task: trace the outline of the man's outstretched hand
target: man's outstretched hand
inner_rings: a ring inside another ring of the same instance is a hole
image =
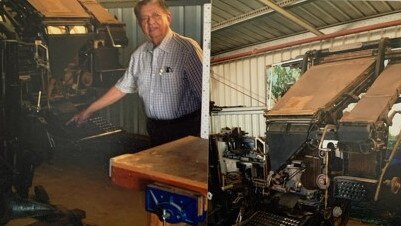
[[[86,109],[82,111],[75,115],[69,120],[64,124],[66,125],[70,125],[68,124],[74,123],[78,126],[79,126],[84,123],[89,119],[92,114]]]

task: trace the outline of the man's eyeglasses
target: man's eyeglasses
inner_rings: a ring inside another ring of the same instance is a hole
[[[162,14],[156,13],[156,12],[154,13],[149,16],[142,16],[138,19],[140,19],[140,23],[143,24],[147,23],[150,19],[155,20],[153,21],[158,21],[162,18]]]

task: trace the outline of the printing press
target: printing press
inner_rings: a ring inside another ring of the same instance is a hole
[[[401,55],[399,39],[384,39],[374,42],[362,43],[337,49],[329,49],[307,52],[298,66],[303,70],[299,80],[282,96],[271,110],[265,112],[266,124],[266,136],[262,138],[252,138],[239,128],[224,128],[221,133],[210,136],[209,170],[209,191],[213,195],[209,208],[208,225],[347,225],[351,215],[358,211],[368,218],[385,219],[374,223],[390,225],[400,225],[400,213],[396,204],[400,199],[399,147],[401,136],[397,135],[394,144],[389,144],[389,127],[398,111],[391,108],[398,103],[401,87]]]
[[[65,125],[66,121],[98,97],[120,77],[125,70],[119,62],[119,50],[127,45],[128,41],[125,32],[125,26],[94,0],[0,0],[0,50],[1,54],[0,105],[1,112],[0,119],[0,188],[1,192],[0,203],[0,224],[4,224],[13,219],[30,217],[38,219],[41,225],[83,225],[81,221],[85,216],[85,210],[69,210],[50,204],[48,195],[43,187],[35,187],[35,198],[28,197],[35,168],[52,157],[57,145],[75,144],[75,147],[91,141],[111,143],[121,142],[117,135],[125,138],[123,129],[113,125],[102,117],[98,115],[90,119],[88,123],[80,128]]]

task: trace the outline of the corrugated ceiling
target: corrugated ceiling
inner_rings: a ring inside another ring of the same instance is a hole
[[[387,0],[389,1],[365,0],[212,0],[212,55],[217,55],[226,52],[294,35],[309,32],[313,32],[302,26],[302,23],[307,24],[318,31],[324,28],[388,14],[396,13],[401,11],[401,1]],[[269,1],[282,8],[289,16],[278,12],[268,6]],[[297,19],[288,19],[292,17]]]

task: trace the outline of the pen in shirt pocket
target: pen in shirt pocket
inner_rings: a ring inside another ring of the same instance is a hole
[[[173,69],[171,67],[167,66],[160,69],[159,75],[163,75],[164,71],[166,73],[172,73],[173,71]]]

